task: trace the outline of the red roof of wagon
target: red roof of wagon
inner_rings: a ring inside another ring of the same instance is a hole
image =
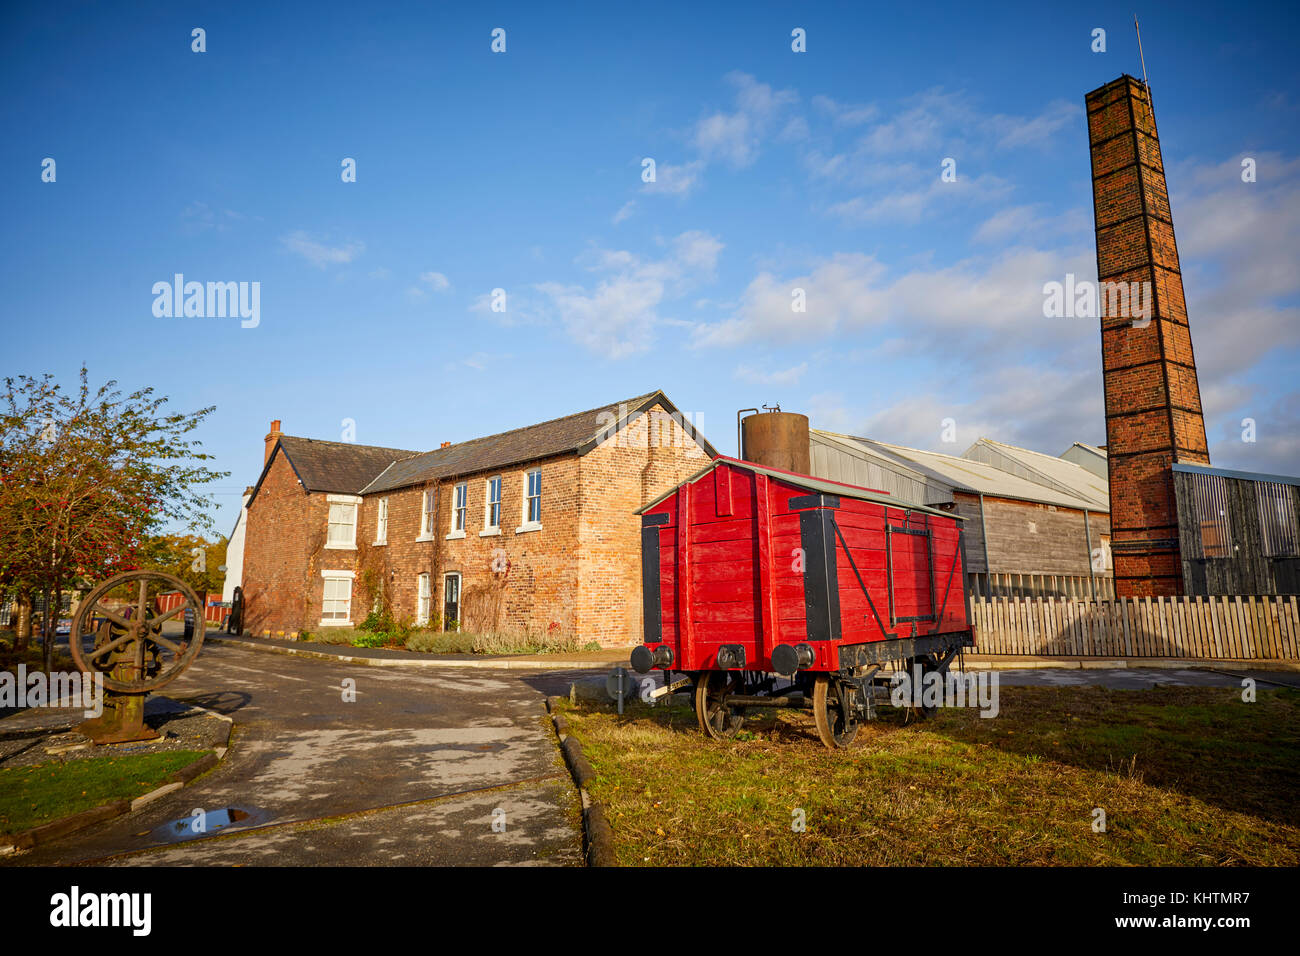
[[[892,496],[886,492],[843,483],[779,469],[725,456],[719,456],[696,473],[638,510],[636,514],[643,514],[674,495],[681,485],[695,482],[720,466],[725,465],[772,477],[806,490],[873,502],[917,512],[928,513],[964,521],[963,516],[924,505],[914,503]]]

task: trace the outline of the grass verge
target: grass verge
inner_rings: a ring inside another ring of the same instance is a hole
[[[90,809],[115,800],[136,798],[160,786],[168,776],[202,757],[211,751],[168,751],[151,754],[90,758],[0,769],[0,833],[18,833],[74,813]]]
[[[1256,703],[1243,703],[1239,691],[1217,688],[1175,688],[1135,691],[1083,688],[1002,687],[999,717],[982,720],[974,710],[948,708],[926,723],[905,723],[903,713],[884,706],[880,719],[863,727],[853,748],[831,753],[819,744],[809,713],[765,710],[747,721],[737,740],[720,742],[704,739],[689,706],[632,704],[621,718],[608,707],[560,705],[599,776],[590,791],[607,809],[622,865],[1300,865],[1300,692],[1261,690]],[[1105,832],[1093,831],[1098,807],[1105,812]]]

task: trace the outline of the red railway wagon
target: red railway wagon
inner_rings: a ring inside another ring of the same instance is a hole
[[[811,706],[822,742],[832,749],[850,744],[862,720],[874,717],[874,698],[890,679],[886,666],[944,672],[961,649],[974,643],[967,616],[961,518],[941,510],[903,501],[884,493],[722,457],[642,509],[644,637],[632,655],[632,666],[641,673],[662,669],[668,687],[694,682],[696,711],[702,731],[717,739],[737,733],[746,707]],[[687,676],[672,682],[674,670]]]

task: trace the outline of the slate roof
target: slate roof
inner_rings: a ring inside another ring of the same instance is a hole
[[[319,440],[285,435],[281,435],[277,444],[307,491],[342,494],[358,495],[364,487],[395,460],[419,454],[414,451]],[[250,504],[255,497],[274,457],[273,452],[249,500]]]
[[[435,480],[510,466],[566,453],[585,454],[618,426],[610,423],[624,412],[630,419],[657,403],[670,413],[678,411],[661,390],[506,432],[466,441],[393,462],[362,490],[366,494],[387,491]],[[717,451],[683,419],[684,427],[692,434],[711,458]]]
[[[282,435],[277,444],[307,491],[355,495],[387,491],[449,477],[506,467],[565,453],[584,454],[618,428],[617,417],[624,414],[629,421],[658,402],[669,414],[679,411],[660,390],[533,425],[424,452],[336,442]],[[717,455],[716,449],[683,418],[683,425],[711,458]],[[251,505],[275,455],[269,458],[250,499]]]

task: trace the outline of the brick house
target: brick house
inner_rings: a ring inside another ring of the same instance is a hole
[[[249,633],[276,636],[358,624],[385,601],[396,618],[443,629],[454,621],[464,630],[563,631],[605,645],[633,643],[641,637],[640,525],[636,510],[703,467],[717,452],[660,391],[552,420],[422,453],[282,435],[277,420],[265,440],[264,468],[248,502],[244,563],[245,622]]]

